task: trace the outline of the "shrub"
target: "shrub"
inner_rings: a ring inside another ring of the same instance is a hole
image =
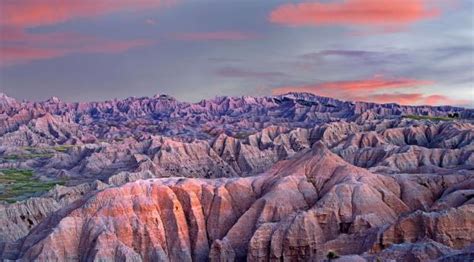
[[[327,255],[327,258],[330,260],[339,258],[339,256],[336,252],[332,251],[329,251]]]

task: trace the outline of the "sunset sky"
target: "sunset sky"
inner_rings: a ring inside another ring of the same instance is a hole
[[[43,100],[54,95],[68,101],[86,101],[160,94],[168,94],[185,101],[195,101],[220,95],[270,95],[296,91],[306,92],[343,99],[387,103],[474,106],[474,0],[315,0],[311,1],[249,0],[57,0],[0,0],[0,91],[19,99]]]

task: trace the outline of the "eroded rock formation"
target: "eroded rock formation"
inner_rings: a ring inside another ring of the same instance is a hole
[[[127,261],[278,261],[319,261],[333,257],[343,261],[434,261],[459,261],[473,259],[474,213],[474,114],[472,110],[450,107],[417,107],[346,102],[304,94],[290,94],[276,97],[222,97],[193,104],[180,102],[166,95],[91,103],[66,103],[56,98],[43,102],[19,102],[4,95],[0,96],[0,177],[3,170],[32,169],[34,179],[41,182],[62,181],[64,186],[57,185],[47,193],[16,203],[0,203],[0,258],[9,260],[74,261],[110,260]],[[456,111],[461,119],[436,118]],[[425,116],[421,120],[408,115]]]

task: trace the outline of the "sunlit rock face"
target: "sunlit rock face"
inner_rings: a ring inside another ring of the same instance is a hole
[[[0,178],[11,183],[0,194],[6,201],[0,203],[0,258],[13,260],[64,261],[236,261],[320,261],[337,257],[341,261],[468,261],[473,258],[474,214],[474,110],[450,107],[419,107],[347,102],[305,94],[293,93],[274,97],[221,97],[196,103],[180,102],[166,95],[91,103],[66,103],[56,98],[43,102],[22,102],[0,95]],[[44,190],[25,200],[15,183],[28,183]],[[32,170],[33,176],[15,180],[15,170]],[[446,116],[455,112],[461,117],[453,119]]]

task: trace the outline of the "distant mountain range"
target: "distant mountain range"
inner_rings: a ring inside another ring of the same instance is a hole
[[[171,136],[195,138],[210,138],[216,133],[224,131],[229,134],[236,134],[240,132],[255,132],[267,126],[274,125],[282,125],[290,127],[310,127],[321,123],[342,120],[350,120],[364,112],[386,117],[394,117],[407,115],[440,117],[446,117],[451,113],[458,113],[460,118],[467,119],[474,119],[474,109],[467,109],[449,106],[403,106],[396,104],[380,104],[360,102],[346,102],[330,98],[317,96],[307,93],[289,93],[284,95],[267,97],[220,97],[195,103],[181,102],[167,95],[157,95],[153,97],[129,98],[122,100],[113,100],[101,102],[75,103],[66,103],[55,97],[43,102],[21,102],[0,93],[0,113],[10,117],[0,122],[0,135],[14,130],[19,122],[10,120],[28,121],[49,114],[60,117],[66,121],[91,128],[94,133],[100,137],[106,135],[100,133],[102,125],[112,125],[128,130],[130,125],[138,124],[143,128],[152,126],[154,130],[138,130],[143,132]]]

